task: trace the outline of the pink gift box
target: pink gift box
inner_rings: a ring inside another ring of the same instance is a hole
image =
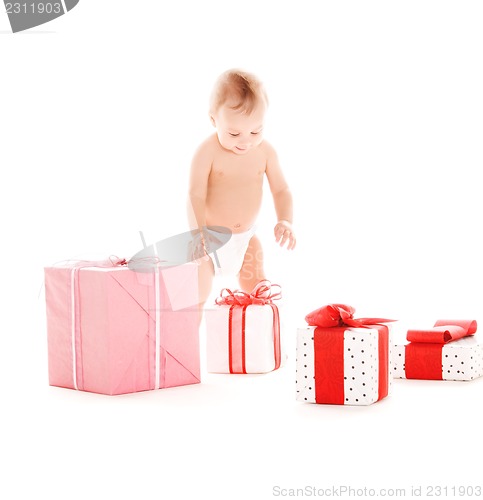
[[[199,326],[197,267],[194,263],[147,272],[136,272],[119,265],[106,267],[84,263],[60,267],[45,267],[49,379],[50,385],[112,395],[200,383]]]

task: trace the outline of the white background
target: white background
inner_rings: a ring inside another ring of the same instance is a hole
[[[294,399],[295,328],[305,325],[304,315],[322,305],[338,301],[355,306],[357,316],[381,316],[429,326],[438,318],[482,318],[481,168],[483,164],[483,6],[482,2],[414,1],[177,1],[84,0],[63,18],[22,33],[11,34],[6,14],[0,10],[0,96],[1,322],[0,369],[2,474],[0,497],[14,500],[47,495],[50,499],[119,498],[273,498],[274,486],[286,488],[349,486],[356,488],[391,488],[434,485],[481,485],[481,467],[472,456],[482,454],[482,382],[395,381],[390,398],[365,408],[304,405]],[[265,250],[267,278],[284,286],[283,306],[288,362],[280,371],[262,376],[224,376],[202,373],[201,385],[113,398],[48,387],[42,268],[60,260],[91,255],[130,257],[141,248],[138,230],[151,242],[186,230],[185,205],[189,164],[195,148],[212,130],[207,114],[208,95],[219,72],[237,66],[260,75],[271,99],[265,135],[277,149],[294,197],[297,249],[290,254],[273,243],[274,212],[268,189],[258,224]]]

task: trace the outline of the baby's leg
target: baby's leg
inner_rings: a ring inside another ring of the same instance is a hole
[[[197,261],[198,265],[198,278],[199,300],[199,313],[200,323],[202,318],[204,305],[209,296],[211,292],[212,285],[214,274],[214,269],[212,260],[208,257],[209,258],[204,257]]]
[[[249,294],[260,281],[265,279],[265,276],[263,266],[263,252],[261,244],[257,236],[253,236],[250,241],[244,260],[242,267],[238,276],[241,289]]]

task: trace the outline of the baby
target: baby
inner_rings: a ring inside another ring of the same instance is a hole
[[[204,302],[210,293],[214,274],[237,276],[241,290],[249,293],[259,281],[265,279],[262,247],[255,233],[255,223],[261,206],[263,182],[266,175],[273,198],[277,219],[274,231],[275,239],[281,246],[291,250],[296,246],[296,240],[292,227],[292,196],[281,169],[275,149],[263,138],[263,129],[268,100],[262,84],[253,74],[237,70],[228,70],[218,78],[212,94],[209,112],[211,121],[216,131],[199,146],[193,157],[190,176],[189,194],[191,227],[206,237],[202,230],[206,226],[224,226],[232,232],[230,240],[216,252],[199,260],[199,270],[200,302]],[[209,254],[209,244],[204,249]]]

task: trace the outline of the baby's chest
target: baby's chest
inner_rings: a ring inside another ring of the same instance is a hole
[[[247,181],[251,180],[255,181],[263,178],[266,168],[266,162],[256,157],[250,159],[241,158],[220,160],[215,160],[212,165],[211,176],[213,180],[220,179],[218,180]]]

